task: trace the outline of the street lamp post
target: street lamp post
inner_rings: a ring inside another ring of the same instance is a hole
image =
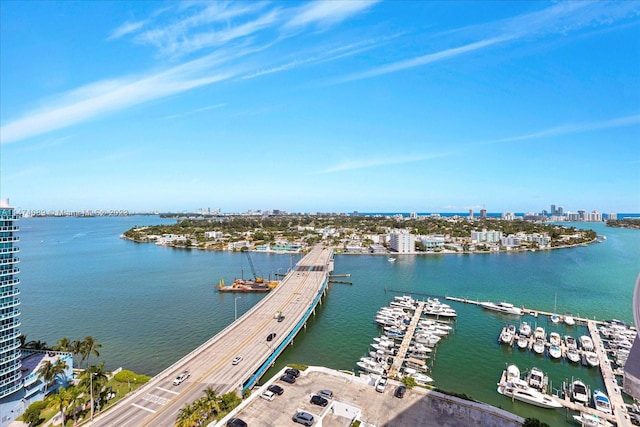
[[[240,296],[234,298],[234,321],[237,320],[237,300],[241,298]]]
[[[93,421],[94,413],[94,405],[93,392],[92,379],[94,375],[94,373],[90,372],[90,398],[91,402],[90,413],[90,420]]]

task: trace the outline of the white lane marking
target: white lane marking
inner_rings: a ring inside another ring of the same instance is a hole
[[[179,395],[181,393],[171,390],[161,387],[155,387],[158,389],[166,392],[171,393],[175,395]]]
[[[142,399],[154,403],[164,406],[168,401],[169,403],[169,399],[159,396],[148,393],[142,397]]]
[[[156,411],[145,407],[134,403],[132,403],[132,406],[148,411],[152,413],[156,413]]]

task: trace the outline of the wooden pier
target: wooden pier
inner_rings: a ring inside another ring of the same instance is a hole
[[[404,361],[414,334],[424,309],[425,302],[418,302],[418,306],[414,313],[411,321],[406,331],[402,342],[399,348],[398,352],[388,373],[389,377],[397,376]]]

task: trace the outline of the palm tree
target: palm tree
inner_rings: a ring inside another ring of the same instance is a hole
[[[88,368],[89,364],[89,358],[92,354],[99,358],[100,354],[98,350],[103,346],[96,341],[92,336],[86,336],[82,343],[80,354],[82,355],[82,361],[86,361]]]
[[[56,351],[67,352],[69,351],[71,346],[71,342],[69,338],[65,337],[59,339],[56,345],[55,345],[51,348]]]
[[[216,391],[210,385],[204,390],[205,396],[203,399],[207,402],[208,406],[209,415],[219,413],[220,411],[219,399]]]
[[[186,403],[184,407],[180,409],[176,420],[175,427],[193,427],[197,424],[194,423],[194,417],[198,415],[194,407],[190,404]]]
[[[26,335],[22,334],[21,334],[18,338],[20,342],[20,347],[24,347],[26,342]]]
[[[80,377],[80,381],[79,385],[95,399],[106,383],[107,383],[109,371],[104,370],[104,361],[99,365],[92,365],[88,367]]]
[[[83,346],[83,342],[79,340],[75,340],[71,342],[70,346],[70,350],[73,354],[76,361],[77,366],[80,367],[80,363],[81,362],[77,361],[78,357],[82,352]]]
[[[48,360],[42,365],[38,371],[38,378],[43,378],[45,385],[44,391],[45,397],[47,393],[47,389],[51,382],[53,382],[58,375],[65,374],[66,370],[68,369],[68,365],[64,362],[58,359],[55,364]]]
[[[35,341],[29,341],[24,344],[24,348],[28,349],[43,350],[47,350],[48,348],[47,343],[43,341],[37,340],[38,341],[33,340]]]
[[[50,399],[53,403],[59,410],[62,417],[62,426],[66,425],[65,424],[65,413],[64,411],[75,399],[72,392],[65,388],[61,388],[58,392],[50,397]]]

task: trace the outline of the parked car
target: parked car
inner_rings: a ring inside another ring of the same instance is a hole
[[[241,419],[239,418],[231,418],[227,421],[226,426],[229,427],[247,427],[247,423]]]
[[[282,322],[285,318],[285,316],[284,315],[280,315],[277,319],[278,322]]]
[[[324,390],[319,390],[317,394],[322,397],[328,400],[332,400],[333,398],[333,393],[332,391],[327,389],[322,389]]]
[[[293,368],[289,368],[285,370],[285,374],[290,375],[296,378],[300,375],[300,371],[297,369]]]
[[[387,383],[387,378],[383,377],[378,380],[378,381],[375,388],[377,392],[384,393]]]
[[[269,334],[266,339],[267,341],[271,341],[276,338],[276,333],[273,333],[273,332]]]
[[[175,386],[179,385],[183,382],[190,376],[190,372],[187,370],[186,370],[183,372],[174,379],[173,384]]]
[[[268,390],[278,395],[282,395],[284,391],[285,390],[281,387],[277,385],[272,385],[268,387]]]
[[[316,405],[324,407],[327,406],[328,402],[328,400],[318,395],[313,395],[310,400],[310,403]]]
[[[405,394],[406,390],[406,386],[403,385],[398,387],[397,388],[394,394],[396,398],[403,398]]]
[[[281,376],[280,379],[282,381],[291,384],[295,383],[296,379],[294,376],[288,375],[284,374],[286,375]]]
[[[313,415],[303,411],[298,411],[300,412],[296,412],[292,418],[293,421],[302,424],[306,426],[312,426],[314,422],[314,418]]]
[[[243,359],[243,357],[241,356],[236,356],[232,361],[232,365],[238,365]]]
[[[266,400],[271,401],[275,398],[276,394],[273,392],[269,390],[267,390],[260,394],[260,397]]]

